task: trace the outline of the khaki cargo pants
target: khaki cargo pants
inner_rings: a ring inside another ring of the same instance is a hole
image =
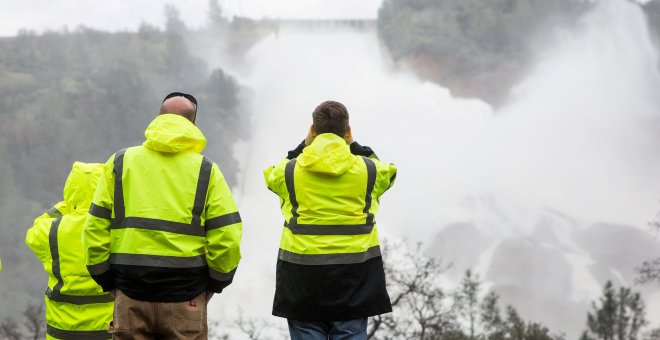
[[[171,303],[142,301],[134,300],[117,289],[116,294],[113,319],[107,331],[112,335],[112,339],[129,339],[136,340],[159,339],[175,339],[206,340],[208,335],[207,322],[207,310],[205,292],[190,301]]]

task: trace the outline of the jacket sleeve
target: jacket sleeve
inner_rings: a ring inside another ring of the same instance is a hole
[[[350,150],[353,155],[364,156],[369,158],[378,160],[378,158],[374,151],[370,147],[366,146],[362,146],[355,141],[348,146],[350,146]]]
[[[280,204],[282,204],[284,199],[288,199],[288,191],[286,187],[285,179],[284,175],[286,164],[291,160],[287,159],[284,159],[274,166],[266,168],[263,172],[265,181],[266,181],[267,188],[276,194],[280,197]]]
[[[232,282],[235,273],[241,257],[240,244],[242,233],[242,221],[231,192],[218,166],[214,163],[212,168],[205,210],[205,221],[207,252],[206,257],[209,270],[209,278],[207,290],[219,293]]]
[[[393,186],[396,178],[397,170],[396,166],[394,164],[381,162],[377,160],[374,160],[377,170],[377,175],[373,193],[378,198],[386,191]]]
[[[82,236],[83,251],[88,271],[94,280],[102,287],[104,291],[109,291],[115,288],[113,279],[110,269],[109,261],[110,251],[110,233],[111,219],[113,215],[114,181],[113,164],[114,166],[114,154],[105,164],[104,169],[99,179],[85,224]]]
[[[26,234],[25,243],[27,246],[36,256],[43,265],[45,270],[49,272],[49,267],[52,262],[50,247],[49,236],[52,224],[55,219],[45,213],[35,219],[33,226],[28,229]]]
[[[286,158],[290,160],[294,158],[297,158],[303,151],[306,146],[305,141],[304,139],[295,149],[288,151],[287,156]]]

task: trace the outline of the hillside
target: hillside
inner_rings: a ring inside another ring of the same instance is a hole
[[[395,61],[404,63],[422,78],[430,80],[450,89],[455,96],[480,98],[497,107],[504,103],[512,86],[519,81],[534,61],[535,48],[552,38],[557,29],[575,24],[580,16],[592,6],[589,2],[566,0],[549,1],[541,0],[498,0],[485,2],[477,0],[385,0],[379,12],[378,23],[380,35]]]
[[[0,40],[0,198],[1,233],[0,246],[4,269],[0,288],[0,320],[8,313],[13,304],[21,311],[24,304],[42,300],[45,276],[37,261],[23,244],[26,230],[34,218],[62,199],[62,188],[73,161],[104,162],[114,152],[125,147],[142,143],[145,126],[157,115],[160,103],[165,94],[174,91],[192,92],[199,100],[198,124],[209,140],[205,154],[218,162],[230,184],[236,184],[237,166],[232,151],[233,143],[246,132],[240,109],[241,86],[220,68],[213,69],[192,53],[188,44],[191,36],[207,36],[209,32],[190,32],[178,18],[176,10],[170,8],[167,19],[167,29],[161,30],[144,24],[137,32],[109,33],[81,27],[73,31],[62,31],[39,34],[24,30],[15,37]]]

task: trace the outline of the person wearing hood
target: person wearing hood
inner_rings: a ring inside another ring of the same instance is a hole
[[[276,288],[273,306],[273,315],[287,318],[290,335],[293,340],[338,339],[366,339],[367,317],[393,311],[387,291],[375,217],[380,201],[380,196],[393,185],[397,168],[391,164],[380,162],[372,150],[353,141],[349,121],[348,111],[343,104],[328,100],[318,106],[312,114],[313,122],[307,137],[297,148],[289,152],[287,158],[264,171],[267,187],[279,196],[284,222],[276,270]]]
[[[32,227],[28,229],[25,242],[41,262],[49,276],[45,297],[46,315],[46,338],[51,339],[111,339],[107,329],[113,315],[113,299],[91,277],[86,268],[82,248],[82,232],[95,189],[103,168],[103,164],[94,163],[90,164],[75,162],[64,186],[64,201],[60,202],[52,209],[36,218]]]
[[[200,154],[206,144],[206,139],[194,123],[197,111],[197,100],[189,94],[175,92],[167,95],[161,106],[160,113],[149,125],[145,132],[146,141],[142,145],[126,148],[112,155],[106,163],[94,196],[83,235],[83,243],[87,268],[94,279],[107,291],[112,291],[115,296],[115,312],[109,330],[115,339],[154,338],[207,339],[207,316],[206,305],[214,293],[219,293],[231,283],[241,256],[239,247],[242,231],[242,222],[230,190],[217,164]]]

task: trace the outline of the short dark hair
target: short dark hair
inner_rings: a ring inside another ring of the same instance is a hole
[[[180,92],[173,92],[169,94],[163,99],[163,102],[168,99],[174,97],[183,97],[187,99],[192,103],[194,104],[195,110],[197,110],[197,101],[195,97],[189,94]]]
[[[343,138],[345,137],[349,124],[349,115],[345,106],[339,102],[333,101],[325,101],[316,107],[316,108],[312,114],[314,128],[317,134],[328,133],[333,133]]]

